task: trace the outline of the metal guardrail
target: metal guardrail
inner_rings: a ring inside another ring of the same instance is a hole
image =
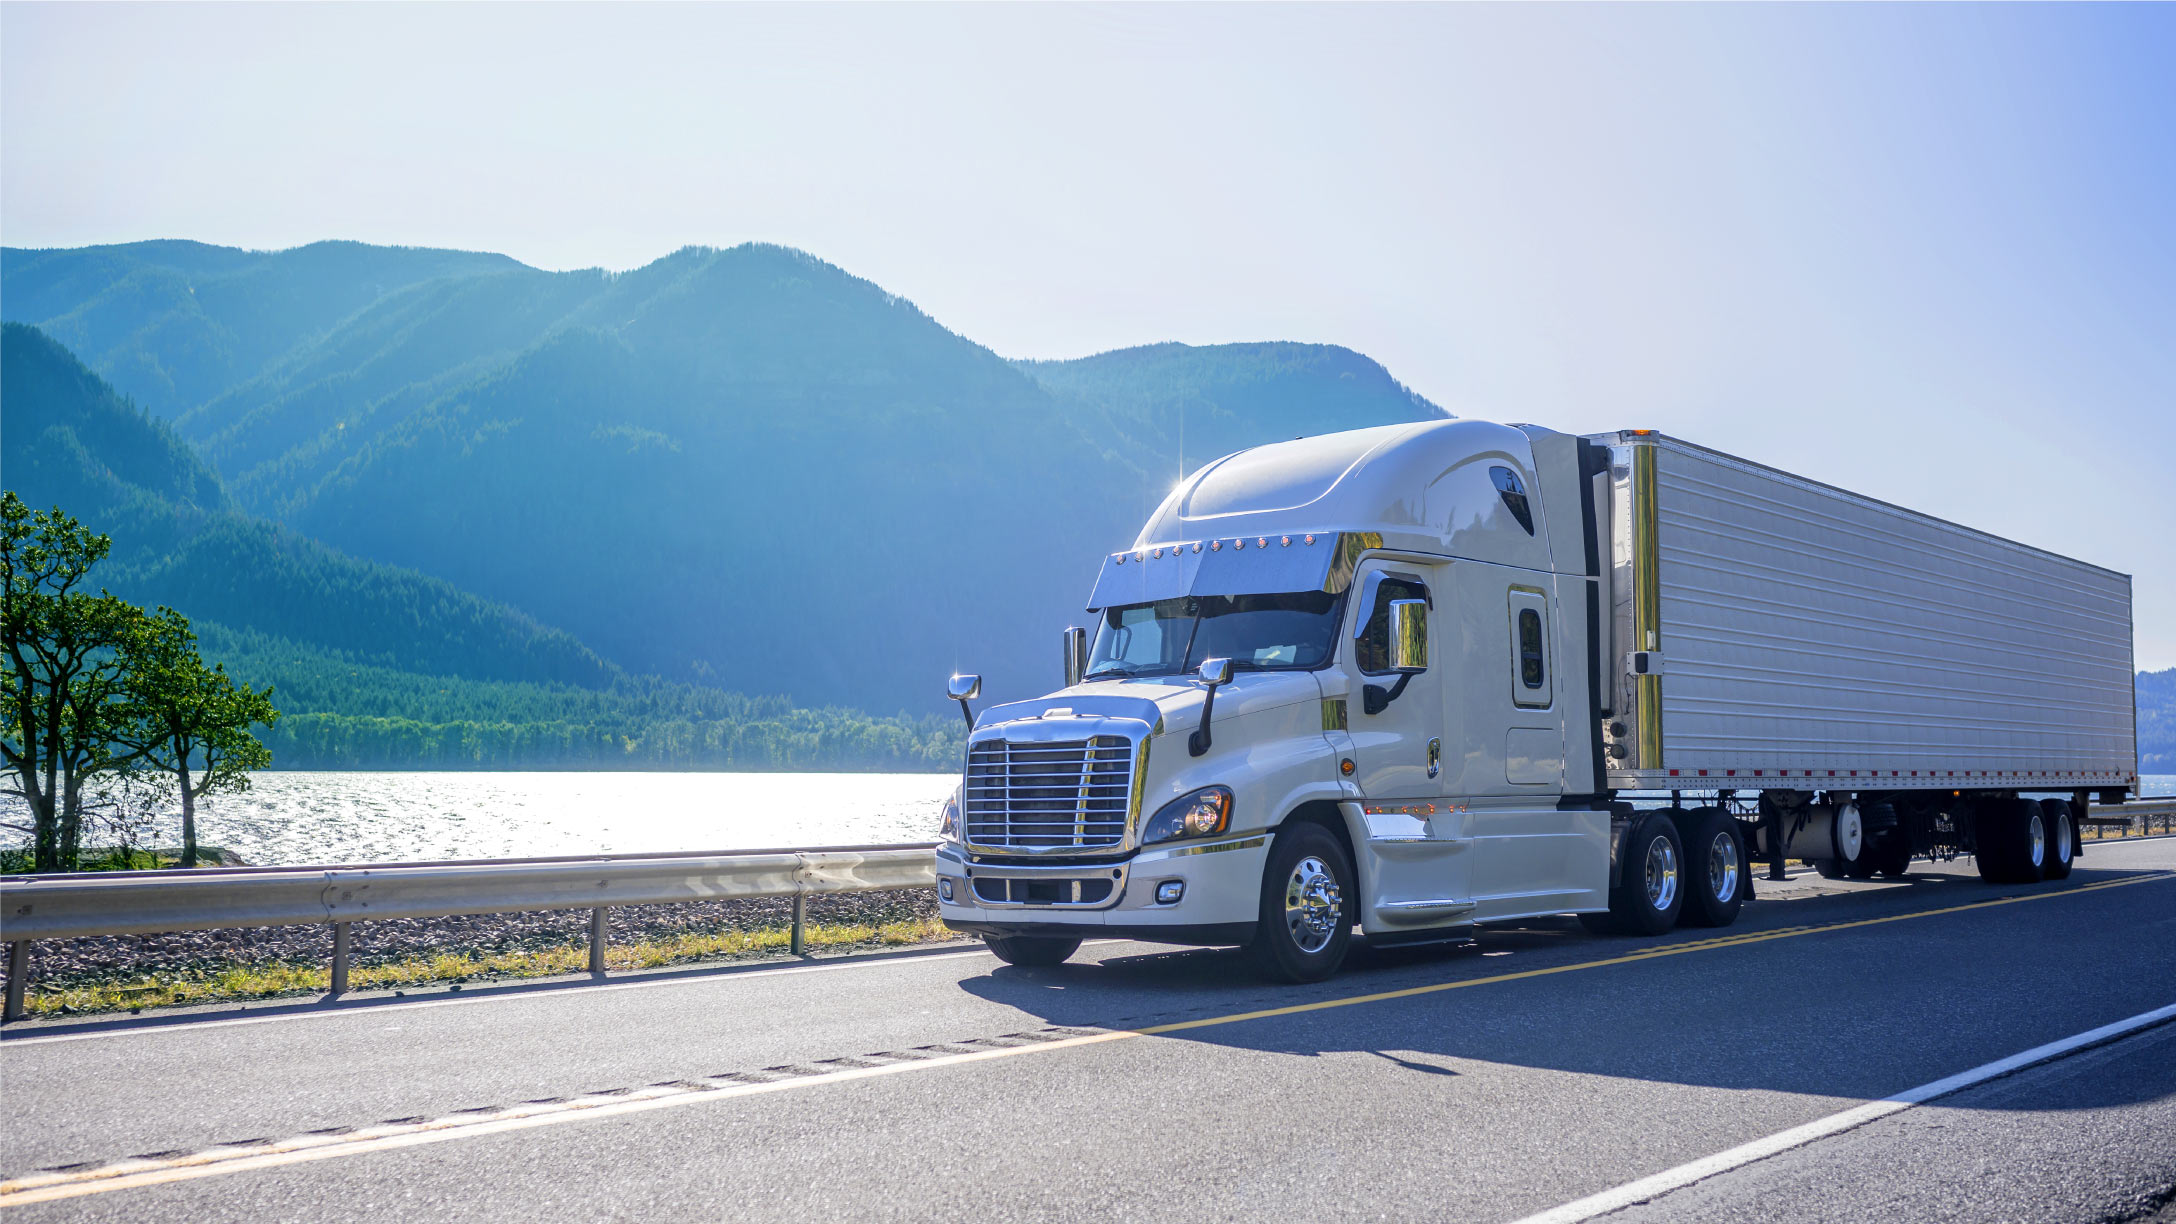
[[[608,910],[614,906],[672,904],[731,899],[791,898],[794,902],[790,949],[795,956],[805,952],[806,901],[810,895],[888,891],[935,887],[934,844],[693,855],[647,855],[293,868],[223,868],[0,878],[0,938],[9,944],[4,1019],[22,1017],[31,942],[40,940],[249,927],[330,924],[334,935],[330,993],[347,991],[351,924],[357,921],[590,909],[589,971],[603,974]]]
[[[2122,827],[2127,831],[2134,821],[2142,834],[2151,834],[2158,828],[2165,833],[2176,833],[2176,797],[2159,797],[2128,802],[2123,804],[2093,805],[2083,823],[2096,828],[2096,841],[2099,827]]]

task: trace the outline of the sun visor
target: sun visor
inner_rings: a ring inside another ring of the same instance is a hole
[[[1368,548],[1382,546],[1377,533],[1331,533],[1266,537],[1234,537],[1148,547],[1107,555],[1086,607],[1091,611],[1194,595],[1241,595],[1312,591],[1341,592],[1350,582],[1355,559]]]

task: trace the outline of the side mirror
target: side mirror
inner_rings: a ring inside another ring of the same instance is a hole
[[[1204,660],[1197,671],[1197,678],[1207,686],[1199,727],[1190,735],[1188,743],[1190,755],[1198,757],[1206,753],[1211,745],[1210,722],[1217,688],[1231,681],[1235,666],[1230,658],[1219,657]]]
[[[1387,605],[1387,661],[1390,669],[1397,674],[1396,683],[1387,688],[1372,683],[1363,687],[1363,711],[1370,715],[1379,714],[1402,694],[1412,677],[1427,669],[1427,603],[1423,600],[1397,599]]]
[[[953,674],[948,683],[947,693],[949,698],[958,701],[970,730],[974,727],[974,718],[968,703],[979,695],[981,676],[974,674]]]
[[[1076,626],[1065,629],[1063,638],[1064,672],[1064,687],[1069,688],[1081,683],[1086,673],[1088,645],[1086,628]]]
[[[1388,662],[1392,670],[1405,675],[1417,674],[1426,670],[1428,665],[1428,608],[1425,601],[1414,599],[1392,600],[1388,608]]]

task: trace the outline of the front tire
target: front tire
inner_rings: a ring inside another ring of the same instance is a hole
[[[1003,936],[985,935],[985,942],[993,953],[1008,964],[1023,967],[1048,967],[1064,963],[1079,947],[1083,940],[1076,938],[1025,936]]]
[[[1352,866],[1341,842],[1321,825],[1303,822],[1287,826],[1275,839],[1265,872],[1256,933],[1247,950],[1259,971],[1273,980],[1299,984],[1324,980],[1337,971],[1349,948],[1357,890]]]
[[[1708,807],[1686,813],[1679,829],[1685,849],[1684,896],[1679,921],[1687,926],[1724,927],[1733,923],[1744,905],[1749,877],[1748,862],[1737,821],[1720,808]]]

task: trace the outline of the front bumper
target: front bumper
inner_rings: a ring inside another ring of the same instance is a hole
[[[953,929],[981,934],[1014,935],[1112,936],[1194,944],[1246,943],[1259,913],[1263,867],[1271,838],[1266,831],[1198,843],[1177,843],[1149,848],[1119,863],[1058,865],[1000,860],[969,862],[957,846],[940,847],[935,857],[940,889],[940,917]],[[1157,902],[1158,887],[1173,880],[1183,883],[1183,894],[1177,902]],[[952,901],[941,899],[946,880],[951,881]]]

